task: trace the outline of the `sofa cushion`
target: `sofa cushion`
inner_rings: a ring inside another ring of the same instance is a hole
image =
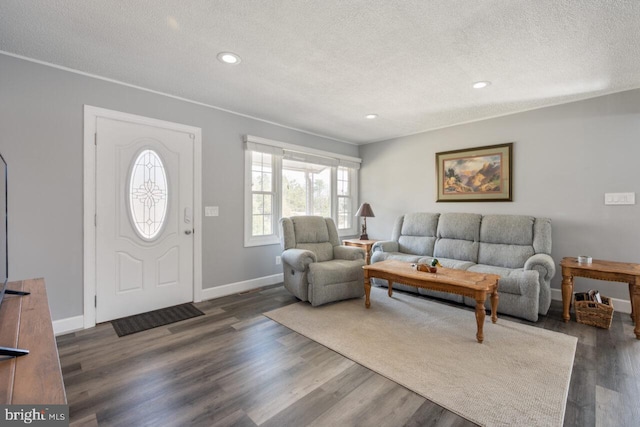
[[[382,261],[387,260],[399,260],[399,261],[415,263],[421,258],[419,255],[415,255],[407,254],[399,252],[374,252],[371,257],[371,264]]]
[[[480,236],[480,225],[482,217],[480,214],[460,213],[445,213],[440,216],[437,229],[437,236],[439,239],[443,238],[472,241],[478,241]]]
[[[468,271],[489,274],[496,274],[502,277],[506,277],[511,274],[514,269],[499,267],[491,265],[480,264],[476,264],[468,268]]]
[[[535,218],[529,216],[515,215],[485,215],[482,219],[480,227],[480,241],[484,243],[508,244],[515,245],[533,245],[533,230]]]
[[[298,217],[291,217],[295,234],[296,244],[307,243],[312,243],[329,242],[329,232],[324,218],[319,216],[302,216]]]
[[[293,234],[295,241],[295,248],[312,251],[316,254],[318,262],[324,262],[333,259],[333,245],[338,244],[337,232],[331,233],[326,222],[328,219],[318,216],[295,216],[290,218],[293,228]]]
[[[499,266],[509,268],[519,268],[523,267],[527,259],[536,253],[533,246],[534,234],[534,226],[535,218],[529,216],[515,215],[487,215],[482,218],[480,229],[480,241],[478,257],[478,263]]]
[[[480,224],[482,216],[478,214],[456,213],[448,213],[440,215],[437,232],[437,239],[434,249],[434,256],[437,258],[445,258],[454,259],[476,263],[478,259],[478,245]]]
[[[404,218],[401,230],[401,235],[424,236],[436,237],[439,214],[425,213],[411,213],[405,215]]]
[[[398,238],[399,251],[403,253],[419,255],[423,256],[433,254],[433,248],[435,243],[436,237],[416,236],[405,236],[403,235]]]
[[[400,252],[420,255],[432,255],[435,242],[438,223],[439,214],[423,213],[411,213],[404,216],[398,239],[399,249]]]
[[[437,259],[444,258],[448,258],[457,259],[462,261],[477,262],[478,244],[477,242],[472,242],[463,240],[443,239],[438,239],[435,246],[434,255]]]
[[[481,242],[479,245],[478,259],[478,263],[491,265],[508,268],[519,268],[523,267],[528,258],[535,254],[533,246],[526,246],[502,244],[494,244]]]

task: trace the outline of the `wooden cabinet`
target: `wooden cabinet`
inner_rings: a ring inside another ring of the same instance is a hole
[[[359,247],[365,250],[366,255],[365,260],[367,265],[371,264],[370,263],[370,257],[371,251],[373,244],[378,240],[371,240],[351,239],[343,240],[343,244],[347,246],[352,246]]]
[[[32,292],[25,296],[6,295],[0,309],[0,342],[3,346],[21,348],[29,350],[29,354],[21,357],[0,360],[0,404],[67,404],[63,380],[56,342],[54,335],[44,280],[40,278],[10,283],[9,289]]]

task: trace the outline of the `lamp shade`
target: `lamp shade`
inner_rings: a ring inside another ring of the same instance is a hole
[[[363,203],[358,210],[355,215],[357,217],[375,217],[374,213],[369,203]]]

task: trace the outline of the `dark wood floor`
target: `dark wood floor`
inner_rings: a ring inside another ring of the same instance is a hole
[[[303,426],[470,426],[474,424],[336,353],[262,316],[263,312],[296,302],[282,287],[272,287],[258,292],[236,295],[196,304],[206,315],[122,338],[117,337],[110,323],[101,324],[94,328],[57,337],[72,425],[127,426]],[[534,326],[570,334],[579,338],[567,405],[564,426],[640,426],[640,340],[635,339],[630,315],[615,313],[612,329],[604,330],[571,322],[565,324],[560,320],[561,304],[555,300],[548,315],[541,318]]]

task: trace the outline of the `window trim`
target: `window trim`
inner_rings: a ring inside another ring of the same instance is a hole
[[[281,216],[282,202],[282,159],[291,153],[298,153],[303,157],[313,158],[322,157],[331,165],[331,216],[338,226],[337,167],[345,167],[350,170],[351,212],[355,214],[358,207],[358,170],[362,160],[358,158],[319,150],[245,134],[244,140],[245,162],[244,166],[245,172],[244,235],[244,246],[249,247],[279,244],[280,240],[278,223]],[[273,155],[272,160],[274,192],[275,196],[273,202],[273,234],[265,236],[252,236],[252,155],[252,151],[261,151]],[[359,223],[354,218],[349,229],[337,229],[340,237],[357,235]]]

